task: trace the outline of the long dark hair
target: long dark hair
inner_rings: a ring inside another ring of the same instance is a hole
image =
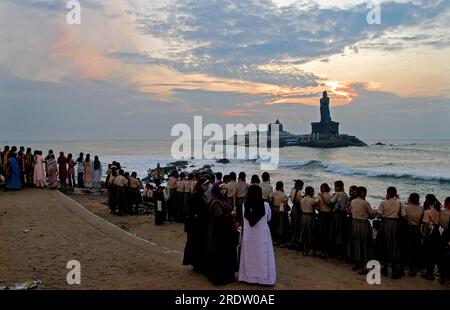
[[[255,226],[259,221],[265,214],[265,205],[264,201],[262,197],[262,190],[260,186],[254,185],[250,185],[248,191],[248,198],[245,204],[245,209],[244,216],[248,221],[251,227]]]
[[[100,162],[98,156],[95,156],[94,161],[94,170],[100,170],[101,163]]]
[[[427,210],[433,207],[434,207],[435,210],[439,212],[441,211],[441,207],[440,209],[441,204],[438,200],[434,194],[427,194],[425,198],[424,206],[424,210]]]

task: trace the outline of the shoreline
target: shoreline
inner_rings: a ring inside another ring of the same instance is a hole
[[[107,195],[73,195],[67,196],[57,191],[26,189],[20,192],[0,192],[0,246],[7,254],[0,257],[0,285],[9,285],[27,280],[33,277],[43,280],[40,289],[132,289],[143,290],[147,289],[191,290],[195,289],[218,290],[292,289],[297,290],[341,290],[356,289],[360,290],[435,289],[444,290],[449,288],[441,285],[436,281],[431,283],[420,278],[405,278],[398,280],[382,277],[382,285],[369,286],[364,277],[352,272],[350,266],[332,259],[326,261],[316,258],[304,257],[297,252],[286,249],[275,248],[277,271],[277,285],[273,287],[264,287],[236,282],[230,285],[217,287],[211,284],[206,277],[193,272],[190,267],[182,266],[182,258],[186,237],[181,223],[166,223],[161,226],[154,226],[154,215],[117,217],[110,214],[107,206],[102,204]],[[66,282],[66,275],[69,270],[65,268],[68,261],[74,259],[80,260],[82,271],[82,282],[80,286],[69,286]]]

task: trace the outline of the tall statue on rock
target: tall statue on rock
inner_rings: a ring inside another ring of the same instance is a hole
[[[320,107],[321,119],[321,123],[328,122],[332,121],[331,120],[329,104],[330,103],[330,99],[327,95],[327,91],[325,91],[323,92],[323,96],[320,100]]]

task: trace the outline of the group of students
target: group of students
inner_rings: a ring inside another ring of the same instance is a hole
[[[97,155],[92,161],[89,153],[85,158],[83,153],[80,153],[78,159],[74,160],[71,153],[66,157],[62,150],[58,158],[54,154],[53,150],[49,150],[48,155],[44,158],[43,152],[39,150],[34,151],[30,148],[25,149],[23,146],[18,150],[16,146],[11,147],[5,146],[0,157],[0,174],[4,176],[6,183],[5,190],[19,190],[24,186],[41,188],[45,188],[47,184],[50,189],[55,189],[59,187],[101,188],[102,166]],[[75,174],[77,171],[78,182],[75,182]]]
[[[234,172],[222,178],[221,172],[216,174],[215,181],[175,172],[170,175],[168,186],[170,192],[168,204],[169,216],[180,222],[184,222],[188,236],[184,263],[193,265],[195,270],[206,272],[214,283],[227,282],[234,278],[234,272],[249,263],[242,256],[246,246],[245,227],[249,222],[245,215],[249,205],[254,206],[259,197],[250,199],[250,188],[257,185],[263,202],[271,207],[265,212],[271,239],[274,245],[300,251],[306,256],[332,257],[353,264],[352,269],[364,275],[368,272],[367,263],[374,259],[382,263],[382,275],[397,279],[405,275],[404,269],[412,277],[424,268],[423,278],[433,281],[436,265],[439,271],[441,283],[446,283],[450,277],[449,234],[450,208],[450,196],[442,206],[434,194],[427,194],[422,205],[418,193],[412,193],[406,202],[401,202],[394,187],[388,187],[384,201],[375,210],[366,199],[367,189],[361,186],[351,186],[347,195],[342,181],[335,181],[333,195],[328,184],[322,184],[317,195],[311,186],[304,187],[304,181],[295,180],[295,184],[288,196],[285,192],[283,182],[276,182],[275,190],[271,184],[269,173],[263,172],[262,180],[255,174],[249,184],[245,181],[246,175],[241,171],[238,181]],[[246,270],[271,270],[268,261],[258,267],[259,255],[250,258],[251,264]],[[268,240],[262,227],[257,236],[251,240]],[[253,249],[266,249],[267,245],[252,244]],[[256,281],[252,282],[267,284],[267,281]],[[247,279],[245,272],[241,279]]]

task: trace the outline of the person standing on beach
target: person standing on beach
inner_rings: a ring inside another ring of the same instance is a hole
[[[275,259],[270,230],[268,223],[271,219],[271,209],[269,204],[262,199],[262,191],[259,186],[253,185],[248,188],[248,200],[244,203],[242,213],[244,214],[242,227],[243,232],[240,256],[239,277],[239,281],[253,284],[270,285],[275,285],[276,281],[276,272]]]
[[[127,208],[127,194],[126,189],[129,185],[128,179],[123,175],[125,174],[124,170],[120,169],[119,171],[119,175],[114,179],[116,191],[115,199],[115,203],[118,208],[119,215],[122,216],[124,215]]]
[[[292,236],[290,245],[289,249],[295,250],[299,250],[301,245],[300,240],[300,232],[301,216],[302,212],[301,210],[302,190],[305,183],[301,180],[294,180],[295,184],[291,191],[290,196],[291,201],[293,206],[290,214],[291,220],[291,232]]]
[[[441,244],[440,239],[439,225],[441,205],[434,194],[429,194],[425,196],[423,221],[421,229],[423,236],[423,240],[422,253],[426,267],[426,272],[422,276],[424,279],[432,281],[435,279],[434,275],[434,271],[439,257]]]
[[[276,189],[272,196],[273,203],[271,208],[272,214],[271,224],[273,228],[272,229],[274,233],[273,237],[276,245],[278,245],[281,247],[286,247],[289,240],[289,231],[290,233],[289,224],[289,214],[290,208],[288,204],[288,196],[284,192],[284,184],[280,181],[276,183]]]
[[[240,172],[239,175],[239,179],[237,184],[236,185],[236,205],[237,221],[238,223],[242,223],[243,214],[242,213],[242,208],[247,198],[249,185],[246,181],[246,176],[245,172]]]
[[[367,193],[367,189],[364,187],[359,187],[357,194],[358,197],[351,202],[349,206],[349,211],[352,215],[353,220],[350,234],[348,242],[348,255],[354,264],[352,268],[354,270],[360,269],[360,275],[367,274],[367,270],[366,266],[367,262],[371,260],[373,256],[373,237],[372,228],[369,219],[373,218],[374,214],[374,211],[370,204],[365,200]]]
[[[440,276],[439,282],[442,284],[446,284],[446,282],[450,280],[450,235],[449,231],[450,221],[450,197],[446,197],[444,204],[444,210],[441,211],[440,216],[440,225],[444,230],[441,237],[441,245],[442,243],[441,249],[443,250],[439,256],[438,265]]]
[[[3,152],[1,153],[2,169],[4,175],[5,175],[7,174],[7,170],[9,158],[10,147],[7,145],[6,147],[5,145]]]
[[[376,244],[376,257],[382,261],[383,266],[381,275],[388,276],[388,266],[390,262],[392,265],[392,279],[398,279],[403,275],[399,268],[400,256],[400,248],[401,226],[400,220],[402,212],[402,206],[400,201],[398,201],[397,190],[395,187],[388,187],[386,197],[380,204],[377,210],[377,214],[381,219],[380,229],[377,235]]]
[[[229,175],[230,180],[227,184],[227,196],[229,201],[233,208],[233,213],[235,214],[237,213],[236,206],[236,189],[237,183],[236,181],[237,177],[235,172],[231,172]]]
[[[420,226],[423,216],[423,209],[420,205],[420,196],[416,193],[411,193],[406,204],[402,209],[402,215],[405,219],[406,223],[402,241],[403,245],[402,247],[403,257],[402,261],[409,267],[409,276],[412,277],[416,276],[416,271],[419,266],[420,253],[422,241],[422,236],[420,230]]]
[[[8,162],[7,169],[8,169],[5,189],[8,191],[15,191],[20,190],[22,185],[21,180],[20,174],[21,174],[19,165],[16,158],[16,154],[13,152],[9,152],[8,155]]]
[[[85,171],[84,164],[84,154],[82,153],[80,153],[78,158],[77,161],[77,172],[78,180],[77,185],[78,183],[78,188],[84,188],[84,175]]]
[[[85,187],[90,188],[92,188],[92,177],[93,171],[92,162],[90,156],[90,154],[87,154],[84,163],[84,183]]]
[[[190,173],[188,176],[187,180],[185,180],[183,190],[184,194],[183,195],[183,223],[186,223],[187,216],[189,207],[190,199],[191,195],[192,185],[194,182],[194,174]]]
[[[346,257],[347,251],[348,238],[347,231],[345,223],[347,222],[348,215],[348,207],[349,197],[345,192],[344,185],[343,181],[340,180],[335,182],[335,194],[331,197],[330,201],[333,207],[333,212],[331,225],[330,232],[330,246],[333,248],[331,253],[333,256],[337,256],[338,260],[342,260]]]
[[[58,171],[57,162],[54,155],[52,154],[51,154],[47,162],[47,166],[48,184],[50,189],[57,189],[58,187]]]
[[[262,175],[262,182],[260,185],[260,186],[262,190],[262,195],[265,202],[269,202],[270,205],[271,203],[272,195],[274,191],[273,187],[270,183],[270,175],[268,172],[264,172]]]
[[[45,186],[45,162],[44,160],[42,151],[36,151],[35,161],[34,170],[34,184],[39,188],[44,188]]]
[[[328,184],[325,183],[320,186],[320,192],[317,197],[316,200],[319,210],[318,220],[317,224],[318,238],[318,246],[321,252],[319,256],[321,258],[326,259],[329,251],[328,247],[329,241],[332,216],[331,210],[332,206],[331,201],[330,188]]]
[[[68,176],[68,181],[69,187],[76,187],[75,178],[75,161],[73,160],[73,156],[72,154],[68,154],[67,160],[68,168],[68,172],[67,170]]]
[[[23,150],[23,147],[22,146],[16,158],[16,160],[19,166],[19,170],[21,185],[24,186],[25,186],[25,155]]]
[[[186,221],[187,242],[186,243],[184,252],[183,265],[190,265],[195,269],[193,271],[205,273],[207,272],[207,261],[206,257],[207,253],[207,236],[209,220],[209,210],[205,194],[208,189],[210,182],[207,178],[200,178],[196,184],[190,200],[191,202]]]
[[[27,186],[33,186],[34,182],[33,176],[34,168],[34,157],[32,153],[32,149],[31,148],[27,148],[25,156],[25,168],[26,182]]]
[[[208,277],[213,284],[218,285],[224,285],[236,281],[235,274],[237,270],[237,234],[232,213],[233,209],[227,198],[227,191],[226,184],[220,184],[218,193],[217,189],[213,196],[217,198],[211,202],[211,215],[208,230],[207,255],[208,268],[207,273]]]
[[[59,168],[59,176],[61,187],[67,187],[67,159],[63,151],[61,151],[58,160],[57,160]]]
[[[185,174],[186,173],[182,172],[179,174],[179,178],[176,184],[175,204],[176,216],[176,222],[181,223],[185,222],[184,221],[185,214],[184,213],[184,192],[185,178]]]
[[[176,185],[178,176],[178,173],[175,169],[169,176],[167,185],[169,190],[170,195],[169,198],[167,205],[168,211],[168,220],[171,221],[175,220],[176,216],[175,205]]]
[[[302,211],[300,227],[300,241],[304,247],[304,256],[310,255],[310,250],[312,250],[311,256],[316,257],[315,246],[315,219],[314,215],[315,213],[316,201],[314,197],[314,190],[311,186],[305,187],[305,195],[301,201],[301,207]]]
[[[93,169],[93,177],[92,179],[93,183],[93,187],[98,190],[102,189],[101,188],[101,184],[102,174],[103,172],[101,163],[98,156],[95,156],[94,160]]]

